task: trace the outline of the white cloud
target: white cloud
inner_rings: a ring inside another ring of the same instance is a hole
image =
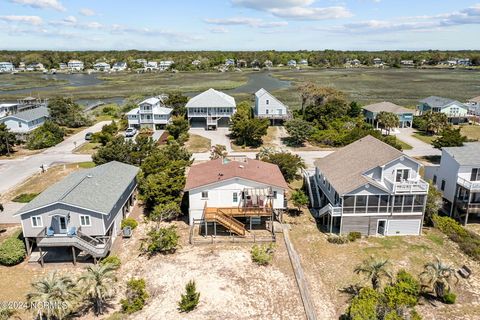
[[[26,16],[14,15],[11,15],[7,16],[0,16],[0,20],[2,20],[6,22],[12,22],[25,24],[34,25],[40,25],[44,22],[43,21],[39,16]]]
[[[234,5],[237,6],[268,12],[275,16],[287,19],[298,20],[321,20],[345,18],[350,17],[353,15],[346,7],[342,6],[321,7],[313,6],[315,0],[231,0]]]
[[[230,32],[226,28],[221,26],[216,26],[218,27],[214,27],[207,29],[212,33],[226,33]]]
[[[84,16],[92,16],[96,15],[96,12],[93,10],[89,8],[83,8],[79,10],[79,13]]]
[[[23,5],[33,7],[31,8],[48,9],[53,9],[59,11],[66,11],[66,8],[57,0],[10,0],[11,2]]]
[[[259,28],[271,28],[280,27],[288,25],[288,23],[283,21],[273,22],[266,22],[261,19],[250,18],[242,17],[233,17],[231,18],[208,18],[204,20],[207,24],[224,25],[241,25]]]

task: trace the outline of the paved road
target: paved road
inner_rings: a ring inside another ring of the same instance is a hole
[[[424,142],[412,136],[416,130],[412,128],[402,128],[395,132],[396,137],[412,146],[414,148],[411,150],[405,150],[404,153],[409,156],[416,157],[436,155],[441,155],[441,151],[435,148],[431,145]]]
[[[1,194],[12,188],[40,170],[40,166],[43,165],[47,168],[56,163],[70,163],[87,161],[91,161],[91,156],[87,155],[73,154],[72,151],[85,142],[84,137],[87,132],[96,132],[100,131],[103,125],[110,123],[109,121],[104,121],[96,124],[78,133],[67,138],[61,143],[38,154],[10,160],[0,160],[0,194]]]

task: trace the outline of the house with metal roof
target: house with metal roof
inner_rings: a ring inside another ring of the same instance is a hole
[[[13,72],[15,68],[13,64],[14,63],[8,62],[0,62],[0,73],[8,73]]]
[[[262,88],[255,93],[255,102],[254,115],[259,118],[263,118],[268,119],[272,122],[272,124],[276,121],[283,121],[291,118],[291,114],[289,112],[288,107],[267,91]]]
[[[53,185],[40,194],[18,211],[15,215],[20,216],[24,236],[29,256],[35,248],[36,250],[34,257],[42,263],[49,260],[49,256],[54,256],[57,250],[71,250],[74,263],[80,251],[96,259],[106,256],[115,237],[121,233],[121,222],[129,213],[134,202],[137,185],[136,177],[139,169],[134,166],[114,161],[93,168],[74,172],[59,182]]]
[[[128,67],[126,62],[120,61],[116,62],[115,62],[112,67],[112,71],[125,71],[127,68]]]
[[[191,98],[186,105],[188,119],[192,126],[202,126],[208,129],[215,129],[219,126],[228,126],[230,119],[236,111],[236,103],[234,98],[224,93],[211,88],[206,91]]]
[[[315,162],[315,172],[304,172],[307,187],[313,210],[317,219],[321,221],[323,229],[330,233],[347,234],[351,232],[359,232],[365,235],[420,235],[421,233],[429,185],[420,176],[421,163],[405,155],[400,151],[381,141],[371,136],[367,136],[354,142]]]
[[[98,62],[93,65],[93,69],[98,72],[106,72],[110,71],[111,67],[110,64],[109,64],[105,62]]]
[[[366,121],[371,124],[377,128],[379,124],[377,120],[378,113],[383,111],[393,113],[397,115],[399,119],[399,127],[402,128],[412,127],[413,120],[414,114],[414,110],[408,109],[390,102],[381,102],[379,103],[371,104],[363,107],[363,109]]]
[[[478,96],[468,100],[466,104],[468,106],[469,110],[469,114],[475,116],[480,116],[480,96]]]
[[[464,224],[475,221],[480,221],[480,142],[469,142],[460,147],[446,147],[442,148],[442,154],[440,164],[426,167],[425,172],[425,177],[433,182],[437,189],[442,192],[444,203],[443,210],[451,216],[457,219]]]
[[[286,207],[286,199],[285,195],[288,186],[280,170],[277,165],[243,157],[226,157],[208,161],[192,166],[188,173],[185,188],[189,201],[189,223],[192,228],[201,227],[195,234],[210,235],[226,234],[247,237],[252,235],[252,229],[261,229],[265,231],[274,219],[279,216]]]
[[[154,130],[158,130],[165,129],[166,125],[171,122],[171,114],[173,109],[166,107],[164,103],[165,96],[160,96],[156,97],[152,97],[144,100],[138,104],[138,107],[133,109],[126,113],[129,127],[138,128],[149,128]]]
[[[68,60],[67,66],[70,71],[83,71],[84,67],[84,63],[82,61],[76,60],[70,60],[69,62]]]
[[[19,134],[23,134],[28,133],[40,126],[48,119],[49,115],[49,111],[47,107],[42,106],[37,108],[25,110],[14,114],[10,114],[0,119],[0,123],[4,123],[11,132]]]
[[[433,96],[431,96],[425,99],[421,100],[417,108],[421,116],[422,115],[429,111],[436,113],[438,112],[446,114],[450,123],[454,124],[458,124],[468,122],[468,106],[456,100],[448,98]]]

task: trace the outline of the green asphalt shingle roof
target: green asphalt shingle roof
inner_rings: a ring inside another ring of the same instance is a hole
[[[105,214],[109,214],[116,204],[122,194],[136,176],[139,170],[137,167],[115,161],[114,161],[89,169],[77,171],[69,175],[59,182],[53,185],[40,194],[16,213],[17,216],[55,203],[60,203],[93,211]]]

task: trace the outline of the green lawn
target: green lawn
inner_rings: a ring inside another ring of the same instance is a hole
[[[38,194],[39,193],[23,193],[17,196],[13,199],[12,200],[13,202],[26,203],[27,203],[33,200]]]
[[[95,153],[98,148],[101,144],[99,143],[90,142],[86,142],[78,147],[74,150],[74,153],[81,154],[91,154]]]
[[[476,125],[465,125],[461,126],[461,133],[466,136],[467,136],[468,139],[475,140],[480,140],[480,126]]]
[[[78,163],[78,165],[80,168],[89,169],[87,168],[92,168],[96,166],[94,162],[82,162]]]
[[[409,150],[413,149],[413,147],[407,143],[397,138],[397,144],[398,142],[401,146],[403,151],[404,150]]]
[[[186,148],[191,152],[207,152],[210,150],[211,146],[211,140],[207,138],[194,134],[190,134],[189,139],[186,143]]]
[[[417,131],[412,135],[416,138],[428,144],[432,144],[433,140],[434,140],[438,137],[434,135],[429,135],[424,132]]]

